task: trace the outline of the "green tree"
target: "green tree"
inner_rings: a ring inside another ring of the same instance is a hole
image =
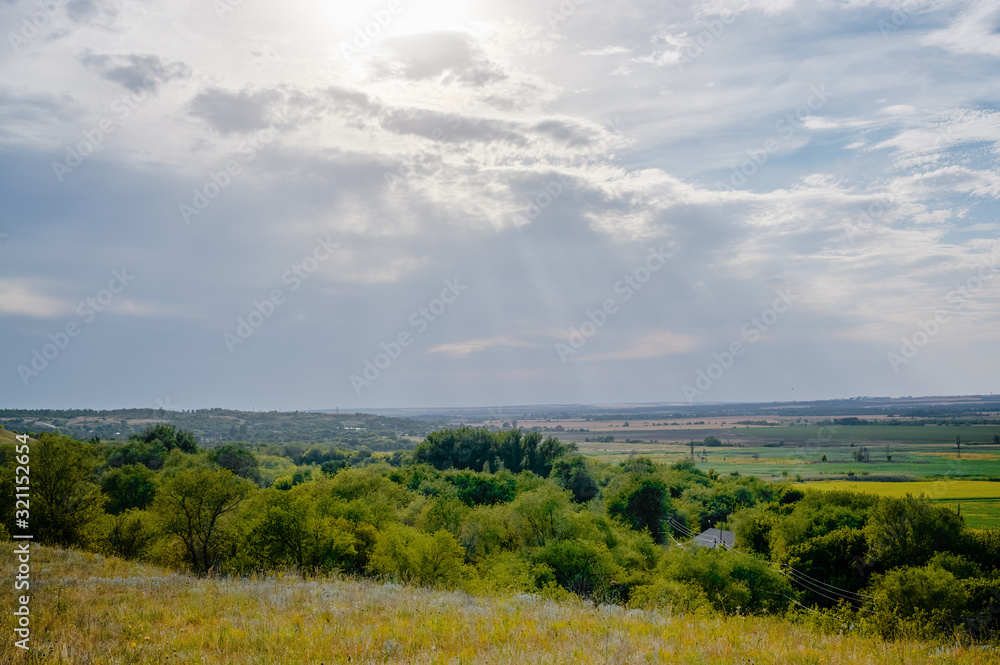
[[[786,564],[801,574],[850,592],[856,592],[864,586],[866,568],[865,564],[866,544],[864,533],[857,529],[841,528],[790,547],[787,553]],[[840,594],[830,592],[824,587],[813,582],[806,582],[806,603],[828,607],[835,605]]]
[[[950,508],[935,506],[927,497],[916,498],[908,494],[905,498],[881,497],[870,513],[865,531],[869,546],[868,560],[884,569],[900,566],[920,566],[927,562],[935,552],[949,550],[960,541],[965,523]]]
[[[656,543],[663,543],[665,536],[663,523],[671,512],[671,502],[667,485],[661,478],[647,476],[633,476],[621,488],[607,499],[607,511],[610,516],[619,518],[627,525],[636,530],[647,529]]]
[[[560,457],[554,464],[552,474],[561,487],[572,492],[574,500],[578,503],[584,503],[593,499],[599,495],[599,488],[597,483],[588,471],[586,459],[583,455],[573,455]]]
[[[209,453],[209,459],[220,467],[228,470],[236,475],[259,483],[261,477],[257,457],[250,451],[242,448],[235,444],[223,444]]]
[[[32,446],[31,472],[31,507],[32,525],[41,542],[54,543],[66,547],[82,544],[88,526],[100,517],[105,500],[93,478],[98,461],[91,447],[64,435],[44,433],[39,436],[39,444]]]
[[[152,445],[161,444],[169,454],[175,447],[185,453],[197,453],[197,445],[193,434],[182,430],[178,430],[175,426],[161,423],[151,426],[142,432],[130,436],[129,441],[139,441]]]
[[[247,498],[253,487],[251,483],[223,469],[210,469],[195,467],[180,470],[163,485],[157,494],[154,506],[161,519],[165,532],[175,536],[181,540],[185,548],[189,564],[196,573],[203,574],[220,562],[221,554],[219,545],[226,532],[226,518]]]
[[[872,621],[883,636],[887,638],[895,637],[902,626],[907,625],[916,629],[918,635],[930,635],[946,629],[958,620],[960,612],[967,602],[968,595],[965,589],[950,572],[933,565],[922,567],[902,567],[891,570],[883,576],[875,578],[869,590],[876,598]]]
[[[102,477],[100,483],[101,489],[108,498],[105,510],[112,515],[118,515],[132,509],[143,510],[152,504],[156,493],[156,474],[141,463],[108,469]]]

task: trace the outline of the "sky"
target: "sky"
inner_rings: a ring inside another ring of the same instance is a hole
[[[1000,5],[982,0],[706,0],[691,2],[498,0],[286,1],[2,0],[0,15],[0,408],[340,409],[588,403],[777,401],[869,396],[985,394],[998,390],[1000,322]]]

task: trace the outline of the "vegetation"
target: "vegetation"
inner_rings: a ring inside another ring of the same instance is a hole
[[[568,597],[555,601],[539,596],[493,592],[477,594],[411,586],[384,585],[376,581],[335,576],[304,580],[280,573],[246,578],[194,577],[159,567],[94,554],[41,547],[33,550],[32,559],[42,571],[33,612],[33,648],[28,653],[14,647],[11,639],[0,642],[0,661],[17,665],[32,663],[130,663],[135,665],[260,663],[264,665],[303,663],[553,663],[755,663],[759,665],[834,663],[849,665],[895,662],[923,665],[946,662],[961,665],[996,661],[981,645],[931,644],[905,639],[889,642],[846,631],[823,629],[808,611],[798,620],[767,616],[727,615],[707,609],[679,610],[676,604],[648,612],[594,605]],[[10,635],[13,624],[12,593],[0,595],[0,631]],[[12,575],[13,563],[5,558],[3,574]],[[663,584],[664,595],[685,591]]]
[[[48,432],[31,443],[32,531],[41,542],[187,571],[202,577],[254,578],[288,572],[302,577],[346,575],[461,592],[475,596],[518,593],[647,611],[698,613],[724,623],[746,615],[782,617],[836,633],[848,626],[862,636],[976,642],[996,639],[1000,623],[1000,531],[971,529],[952,509],[915,496],[888,497],[842,490],[810,491],[803,485],[701,470],[691,459],[664,465],[636,455],[614,465],[578,454],[575,446],[537,433],[464,428],[431,432],[412,452],[365,453],[328,446],[222,446],[205,451],[188,432],[156,423],[123,443],[81,442]],[[12,443],[0,443],[5,531],[17,534],[11,488],[17,462]],[[735,531],[734,549],[698,547],[686,541],[710,526]]]

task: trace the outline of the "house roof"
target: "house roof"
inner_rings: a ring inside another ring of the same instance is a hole
[[[706,530],[694,538],[693,541],[697,545],[706,547],[717,548],[720,544],[724,545],[727,549],[732,549],[735,544],[735,534],[731,531],[711,528]]]

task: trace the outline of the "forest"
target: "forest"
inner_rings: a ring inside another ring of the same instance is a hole
[[[375,453],[323,444],[228,443],[207,448],[190,432],[159,423],[118,442],[80,441],[59,433],[40,433],[20,448],[11,431],[0,431],[0,469],[3,509],[2,539],[17,533],[14,490],[30,465],[30,529],[37,542],[187,570],[201,576],[251,577],[272,574],[363,577],[403,584],[461,590],[471,594],[504,592],[550,598],[576,596],[598,605],[729,615],[778,615],[835,632],[847,630],[883,638],[992,640],[1000,629],[1000,530],[970,529],[955,511],[918,497],[883,497],[847,491],[812,491],[798,484],[700,470],[689,460],[666,465],[635,455],[613,464],[582,455],[574,445],[536,432],[463,428],[432,431],[412,450]],[[711,527],[735,532],[734,547],[698,547],[691,538]]]

